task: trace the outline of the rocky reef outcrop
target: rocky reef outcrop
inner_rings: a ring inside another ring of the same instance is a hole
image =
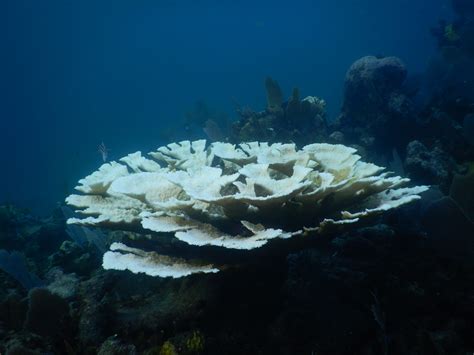
[[[308,96],[302,99],[299,88],[294,88],[289,99],[285,101],[283,93],[277,81],[267,76],[265,81],[265,85],[267,97],[267,106],[265,110],[257,112],[247,107],[238,107],[237,111],[239,118],[233,125],[230,140],[235,143],[255,141],[294,143],[301,146],[315,142],[319,142],[326,141],[328,126],[326,119],[325,108],[325,101],[315,96]]]
[[[404,84],[407,77],[407,70],[401,60],[395,57],[382,57],[366,56],[353,63],[347,72],[344,87],[344,98],[341,115],[336,123],[337,130],[342,132],[348,141],[382,153],[389,153],[394,148],[400,149],[408,142],[413,133],[411,129],[415,120],[415,108],[411,99],[404,90]]]

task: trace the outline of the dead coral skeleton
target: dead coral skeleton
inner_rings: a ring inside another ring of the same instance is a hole
[[[69,219],[67,223],[87,226],[108,227],[132,227],[146,233],[152,232],[167,235],[189,245],[248,250],[261,247],[275,239],[284,239],[306,233],[327,233],[350,227],[361,220],[382,213],[418,199],[427,186],[404,187],[410,179],[390,175],[381,167],[361,161],[354,148],[322,143],[308,145],[298,150],[294,144],[249,142],[238,145],[216,142],[208,146],[204,140],[175,142],[150,153],[151,159],[143,157],[139,151],[114,162],[103,164],[98,170],[80,181],[76,189],[83,193],[70,195],[65,201],[86,217]],[[198,272],[218,272],[217,267],[129,247],[121,243],[113,243],[110,251],[105,253],[103,266],[108,269],[126,270],[164,277],[179,277]]]

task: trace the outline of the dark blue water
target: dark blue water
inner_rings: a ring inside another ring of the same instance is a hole
[[[353,61],[364,55],[396,55],[404,61],[411,73],[423,72],[435,50],[429,30],[441,18],[451,18],[450,6],[447,0],[409,0],[387,1],[372,0],[268,1],[77,1],[53,0],[45,1],[5,0],[0,5],[1,40],[0,113],[0,202],[12,202],[31,209],[36,213],[47,213],[70,192],[76,181],[100,165],[101,159],[96,147],[103,141],[111,150],[111,158],[117,158],[131,151],[152,149],[170,140],[186,138],[184,116],[197,100],[203,99],[212,107],[234,117],[232,98],[244,105],[261,108],[265,105],[264,79],[268,74],[277,79],[287,96],[293,86],[299,86],[303,96],[316,95],[327,100],[329,119],[336,117],[340,107],[345,72]]]

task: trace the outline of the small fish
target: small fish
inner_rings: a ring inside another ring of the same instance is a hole
[[[103,142],[98,146],[98,151],[101,155],[102,159],[104,163],[108,160],[108,152],[110,151]]]
[[[211,141],[223,141],[225,138],[223,133],[219,126],[214,120],[210,119],[209,119],[205,122],[205,127],[204,125],[203,129],[204,132]]]

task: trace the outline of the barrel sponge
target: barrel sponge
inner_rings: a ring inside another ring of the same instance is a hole
[[[79,181],[78,191],[82,193],[70,195],[65,201],[84,217],[68,219],[68,223],[89,226],[130,229],[180,241],[188,246],[233,249],[243,251],[259,248],[277,239],[286,239],[299,235],[330,233],[353,227],[361,221],[419,199],[428,186],[405,187],[409,179],[395,176],[376,165],[361,161],[355,149],[341,145],[315,143],[299,149],[293,144],[251,142],[238,145],[220,142],[207,145],[204,140],[174,143],[150,153],[151,159],[143,157],[139,151],[117,161],[105,164],[89,176]],[[103,266],[108,269],[126,270],[164,277],[179,277],[199,272],[215,272],[219,270],[213,265],[159,254],[155,251],[134,248],[115,242],[104,256]]]

